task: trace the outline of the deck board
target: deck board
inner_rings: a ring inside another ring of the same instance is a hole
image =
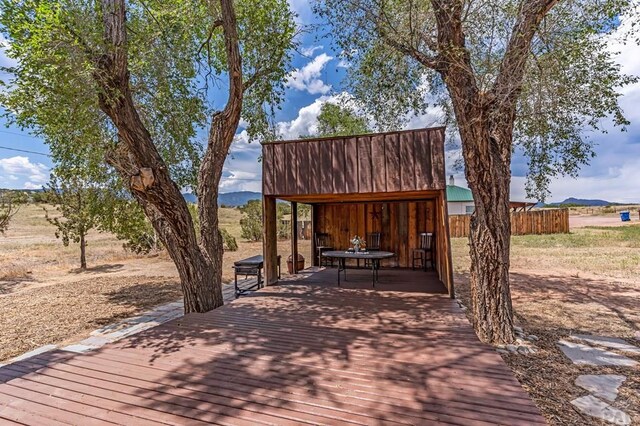
[[[459,306],[440,291],[432,273],[382,270],[378,287],[372,290],[367,271],[348,271],[348,280],[338,289],[335,270],[299,275],[297,280],[263,289],[207,314],[190,314],[83,355],[54,351],[0,368],[0,423],[43,424],[75,423],[90,424],[213,424],[236,425],[265,424],[441,424],[464,425],[511,424],[545,424],[537,409],[496,352],[479,342]]]

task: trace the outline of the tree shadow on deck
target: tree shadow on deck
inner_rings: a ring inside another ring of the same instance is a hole
[[[402,419],[415,423],[450,420],[467,421],[484,419],[495,422],[534,414],[535,410],[496,353],[480,343],[456,304],[446,296],[342,289],[318,285],[291,285],[269,288],[207,314],[193,314],[140,334],[101,352],[98,357],[124,358],[145,371],[145,384],[132,389],[148,408],[211,422],[235,416],[258,422],[306,422],[319,423],[333,421],[375,423]],[[509,403],[526,414],[513,415],[504,405]]]
[[[182,317],[87,354],[49,353],[0,370],[0,382],[11,380],[0,393],[34,391],[40,396],[28,402],[58,407],[61,399],[91,406],[92,413],[102,412],[110,420],[119,422],[118,417],[133,415],[140,419],[178,423],[298,424],[305,423],[376,424],[390,422],[417,424],[444,422],[463,424],[487,422],[491,424],[537,423],[536,410],[497,354],[489,347],[480,343],[455,301],[442,294],[338,288],[333,285],[309,284],[302,282],[266,288],[211,312]]]

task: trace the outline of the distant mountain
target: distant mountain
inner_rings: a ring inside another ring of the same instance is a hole
[[[259,200],[262,198],[262,194],[258,192],[244,191],[235,192],[225,193],[219,194],[218,201],[219,205],[230,206],[236,207],[245,205],[248,201],[253,200]],[[197,203],[197,197],[192,193],[182,193],[183,196],[187,202],[192,203]]]
[[[557,203],[550,203],[549,205],[565,205],[588,206],[592,207],[596,206],[600,206],[619,205],[619,203],[611,202],[605,200],[595,199],[581,199],[570,197],[561,202]]]
[[[246,205],[248,201],[253,200],[262,200],[262,194],[258,192],[244,191],[240,191],[238,192],[234,192],[219,194],[218,201],[219,205],[232,206],[241,206]]]
[[[189,203],[193,203],[193,204],[197,203],[197,198],[195,194],[191,193],[184,193],[182,194],[186,202],[187,201]]]

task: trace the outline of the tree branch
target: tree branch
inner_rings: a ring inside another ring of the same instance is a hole
[[[214,32],[216,28],[222,26],[222,21],[223,20],[219,19],[215,21],[214,21],[210,30],[207,38],[201,45],[197,52],[198,56],[202,51],[204,47],[209,45],[211,41]]]
[[[500,108],[505,108],[515,112],[515,105],[522,86],[526,65],[530,50],[531,43],[540,23],[548,12],[557,4],[559,0],[536,0],[522,2],[518,19],[515,25],[499,70],[492,92]]]

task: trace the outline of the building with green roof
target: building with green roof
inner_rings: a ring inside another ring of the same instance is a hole
[[[474,200],[471,192],[469,189],[455,185],[454,177],[450,175],[449,184],[446,188],[448,211],[449,215],[464,214],[472,214],[475,208]]]

